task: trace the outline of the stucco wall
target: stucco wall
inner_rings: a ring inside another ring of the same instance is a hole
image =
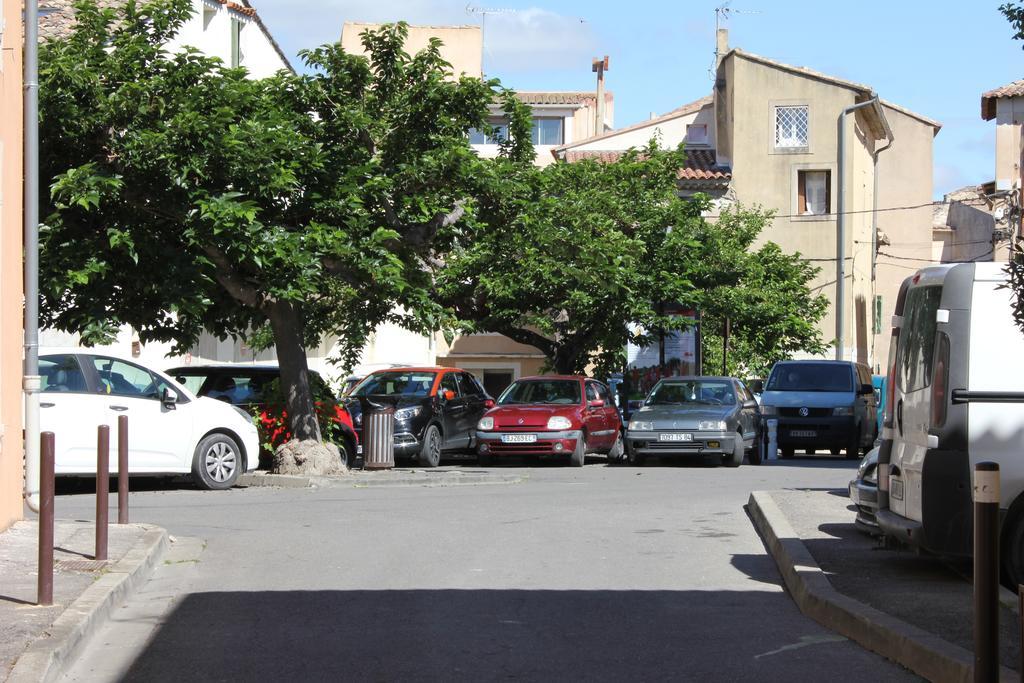
[[[0,531],[22,517],[23,466],[21,369],[22,349],[22,136],[22,65],[21,2],[0,2],[3,14],[0,19],[7,28],[3,33],[0,54],[0,431]]]
[[[1004,98],[997,99],[996,120],[996,141],[995,176],[997,190],[1008,190],[1015,186],[1020,186],[1021,176],[1020,164],[1022,155],[1021,138],[1021,125],[1024,121],[1024,98]]]
[[[482,34],[479,26],[409,26],[405,47],[406,53],[415,54],[428,46],[430,39],[436,37],[442,41],[441,56],[452,65],[454,75],[464,74],[479,77],[482,73]],[[345,22],[342,29],[341,42],[343,49],[350,54],[366,55],[361,40],[362,33],[369,29],[377,29],[382,25],[354,22]]]
[[[695,147],[710,147],[714,141],[714,108],[710,103],[699,111],[662,120],[658,117],[648,122],[631,125],[619,132],[600,138],[574,148],[574,151],[590,150],[599,151],[617,151],[646,146],[652,137],[657,137],[662,148],[672,149],[685,140],[688,124],[704,124],[708,126],[708,145],[695,145]]]
[[[827,296],[832,304],[819,326],[826,341],[835,340],[836,320],[835,316],[838,189],[838,113],[855,102],[856,91],[809,76],[796,74],[733,54],[725,59],[719,69],[719,86],[715,92],[723,106],[718,114],[719,157],[730,157],[733,171],[732,189],[737,200],[745,206],[759,205],[775,211],[777,216],[761,235],[760,242],[773,241],[788,252],[799,252],[822,269],[813,282],[814,290]],[[868,334],[864,328],[870,300],[870,245],[870,221],[868,213],[848,213],[846,227],[846,270],[844,358],[865,358],[870,354]],[[863,121],[855,114],[846,118],[847,160],[847,212],[865,211],[871,207],[872,188],[869,145],[860,131]],[[774,106],[807,104],[809,120],[808,149],[797,154],[774,150]],[[797,183],[799,170],[829,170],[831,178],[831,214],[822,216],[797,216]]]

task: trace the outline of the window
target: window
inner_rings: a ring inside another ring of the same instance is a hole
[[[926,286],[909,289],[905,306],[904,323],[898,348],[897,370],[897,380],[900,387],[907,392],[928,388],[931,379],[936,327],[936,316],[941,300],[942,286]]]
[[[586,387],[586,394],[588,402],[600,399],[598,392],[597,385],[592,382],[587,382]]]
[[[826,215],[831,213],[831,182],[830,171],[826,170],[820,171],[808,171],[800,170],[798,174],[798,215]]]
[[[775,106],[775,147],[785,149],[799,149],[808,147],[808,108],[805,104],[797,106]]]
[[[97,389],[99,393],[129,397],[159,399],[165,388],[171,388],[169,384],[142,367],[116,359],[101,357],[94,357],[92,361],[98,376],[99,382]]]
[[[708,144],[708,137],[707,124],[689,124],[686,128],[686,142],[689,144]]]
[[[482,145],[496,145],[508,139],[509,134],[508,127],[508,122],[502,119],[493,119],[488,122],[492,129],[490,130],[481,130],[474,128],[470,129],[469,135],[471,144]]]
[[[41,379],[41,392],[87,392],[86,380],[76,359],[69,355],[44,357],[39,359],[39,372]]]
[[[456,379],[456,373],[448,372],[443,375],[440,384],[439,391],[440,395],[447,391],[452,391],[457,398],[460,394],[459,388]]]
[[[479,389],[475,379],[468,373],[458,373],[457,378],[460,391],[463,396],[477,396],[482,393]]]
[[[534,145],[558,145],[563,144],[563,118],[535,118],[532,120],[531,135],[531,140]]]

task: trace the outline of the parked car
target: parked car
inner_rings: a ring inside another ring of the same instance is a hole
[[[873,536],[878,536],[882,533],[876,518],[878,507],[878,458],[879,450],[876,446],[862,460],[859,466],[855,478],[849,482],[849,493],[851,500],[857,509],[855,520],[855,526],[862,531]]]
[[[802,360],[777,362],[769,375],[761,402],[761,412],[765,419],[778,419],[777,443],[783,458],[790,458],[798,448],[810,454],[824,448],[836,456],[845,449],[847,459],[857,458],[872,447],[877,435],[876,416],[876,401],[869,368],[865,364],[847,361]]]
[[[196,395],[161,373],[130,361],[103,355],[84,353],[41,354],[39,362],[41,379],[40,430],[55,432],[55,471],[57,475],[96,475],[97,426],[103,424],[111,425],[111,451],[117,453],[117,416],[128,416],[130,474],[191,474],[198,486],[209,489],[226,489],[234,484],[241,473],[257,467],[259,447],[256,426],[244,411],[220,401]],[[112,473],[118,471],[115,457],[110,460]]]
[[[641,465],[648,456],[717,456],[726,466],[737,467],[741,465],[746,453],[750,451],[752,464],[759,464],[758,448],[760,439],[761,417],[758,405],[751,393],[740,380],[728,377],[673,377],[660,380],[645,399],[642,407],[631,415],[626,437],[627,457],[632,464]]]
[[[1024,582],[1024,461],[1021,457],[1021,445],[1024,441],[1024,367],[1017,360],[1024,356],[1024,336],[1013,320],[1012,295],[1001,263],[965,263],[924,268],[904,282],[894,319],[894,347],[890,353],[888,400],[882,446],[878,522],[887,536],[938,555],[969,556],[972,552],[972,471],[977,462],[990,461],[1000,465],[1001,557],[1004,580],[1013,587]]]
[[[170,368],[166,373],[198,396],[220,400],[242,408],[251,416],[257,416],[266,409],[270,400],[280,400],[266,395],[271,383],[280,378],[280,368],[273,364],[250,365],[228,364],[205,364]],[[340,403],[340,409],[329,417],[338,427],[342,435],[340,443],[336,443],[345,465],[351,467],[355,460],[359,441],[350,414]],[[310,382],[315,395],[334,395],[325,381],[317,371],[310,371]],[[264,460],[268,459],[269,454],[264,453]]]
[[[488,465],[496,458],[511,456],[567,456],[572,466],[583,467],[587,453],[605,454],[613,461],[621,460],[623,443],[620,415],[607,386],[600,382],[580,376],[552,376],[523,377],[509,386],[500,396],[495,407],[487,412],[478,422],[476,432],[478,457],[481,464]]]
[[[494,403],[473,375],[458,368],[436,367],[417,368],[393,368],[372,372],[353,388],[345,402],[357,429],[361,428],[363,414],[370,403],[389,403],[395,406],[395,422],[394,445],[396,457],[416,457],[422,467],[437,467],[443,452],[471,449],[475,446],[475,430],[478,420]]]

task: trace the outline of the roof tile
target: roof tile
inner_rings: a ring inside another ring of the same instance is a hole
[[[1024,80],[1017,80],[1008,84],[986,92],[981,95],[981,113],[983,120],[990,120],[996,117],[996,100],[1002,98],[1024,96]]]

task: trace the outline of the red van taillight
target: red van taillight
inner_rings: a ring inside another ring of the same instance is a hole
[[[950,349],[948,336],[940,331],[937,335],[937,341],[934,359],[934,375],[932,380],[931,401],[931,428],[941,428],[945,423],[947,415],[948,383],[948,374]]]

